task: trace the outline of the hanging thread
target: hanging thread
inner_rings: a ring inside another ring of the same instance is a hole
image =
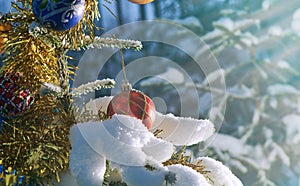
[[[125,67],[124,56],[122,50],[123,49],[119,49],[121,59],[122,69],[124,79],[122,83],[122,90],[123,92],[132,90],[132,86],[131,85],[128,81],[127,79]]]

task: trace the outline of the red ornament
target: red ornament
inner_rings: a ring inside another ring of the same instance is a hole
[[[8,73],[1,76],[0,77],[0,112],[1,114],[12,115],[18,114],[23,112],[28,109],[33,102],[33,96],[32,98],[29,89],[21,90],[18,88],[18,84],[20,81],[22,77],[19,73],[13,74]]]
[[[115,114],[119,114],[128,115],[142,120],[143,124],[149,129],[150,129],[152,125],[155,118],[155,106],[153,102],[147,95],[142,92],[135,90],[131,90],[129,91],[125,91],[115,96],[114,97],[110,102],[107,109],[107,113],[110,117]]]

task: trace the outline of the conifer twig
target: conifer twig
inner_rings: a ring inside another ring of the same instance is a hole
[[[128,49],[141,50],[142,48],[142,44],[140,41],[124,39],[109,38],[95,37],[93,41],[89,38],[91,37],[86,36],[85,39],[86,43],[92,43],[86,47],[89,48],[96,48],[109,47],[123,49]]]
[[[101,80],[97,80],[93,82],[90,82],[86,84],[84,84],[74,89],[73,90],[70,94],[70,95],[74,97],[78,97],[84,94],[86,94],[96,90],[99,90],[103,88],[112,88],[114,86],[115,82],[114,80],[110,79],[105,79]]]

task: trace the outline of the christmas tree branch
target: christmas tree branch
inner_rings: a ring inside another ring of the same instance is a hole
[[[107,47],[123,49],[128,49],[141,50],[142,48],[142,44],[140,41],[124,39],[95,37],[93,40],[90,36],[84,36],[84,38],[81,42],[80,46],[84,46],[80,48],[98,48]],[[36,22],[33,22],[30,26],[29,32],[32,36],[37,38],[44,42],[47,46],[54,48],[60,46],[65,43],[64,38],[61,38],[55,35],[51,36],[53,37],[48,37],[51,31],[46,28],[43,27]],[[77,48],[78,46],[65,45],[66,48]]]
[[[88,37],[85,37],[85,39],[88,43],[92,43],[86,47],[89,48],[96,48],[109,47],[123,49],[128,49],[141,50],[142,48],[142,44],[140,41],[124,39],[108,38],[95,37],[93,41]]]
[[[28,20],[33,21],[34,19],[34,17],[23,14],[17,13],[18,12],[14,12],[12,13],[8,13],[4,15],[2,15],[0,19],[0,23],[9,22],[21,22],[25,21],[28,22]]]
[[[74,89],[73,90],[70,94],[74,97],[78,97],[84,94],[86,94],[92,92],[96,90],[99,90],[103,88],[111,88],[115,85],[115,81],[111,79],[105,79],[101,80],[97,80],[93,82],[88,83],[80,86]]]
[[[66,95],[68,94],[69,90],[69,75],[68,71],[67,62],[65,56],[66,51],[65,53],[63,50],[56,50],[57,58],[58,70],[59,74],[60,86],[63,90]]]
[[[53,37],[49,37],[49,32],[47,28],[43,27],[38,23],[36,22],[34,22],[30,24],[29,33],[32,36],[40,40],[49,47],[51,48],[55,48],[60,45],[61,42],[60,41],[61,39],[54,35],[51,36]]]

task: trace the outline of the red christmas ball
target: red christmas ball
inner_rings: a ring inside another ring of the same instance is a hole
[[[149,129],[150,129],[154,121],[155,117],[155,106],[153,102],[147,95],[142,92],[135,90],[131,90],[129,91],[125,91],[115,96],[114,97],[110,102],[107,109],[107,113],[109,117],[110,117],[115,114],[119,114],[128,115],[142,120],[142,123]]]
[[[19,85],[18,84],[20,81],[22,77],[19,73],[13,74],[8,73],[1,76],[0,77],[0,112],[1,114],[12,115],[18,114],[23,112],[28,109],[33,102],[33,97],[31,97],[31,93],[28,89],[22,90],[19,89]]]

